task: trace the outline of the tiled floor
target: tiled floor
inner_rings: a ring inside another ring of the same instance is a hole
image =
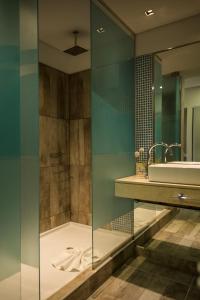
[[[156,234],[153,237],[145,246],[145,255],[155,259],[160,260],[160,263],[166,263],[167,259],[171,261],[170,262],[171,266],[187,271],[199,273],[198,269],[200,266],[200,211],[197,211],[181,209],[174,219],[173,219],[166,225]]]
[[[197,288],[197,278],[190,274],[177,271],[152,263],[143,257],[140,256],[135,259],[131,260],[106,281],[88,300],[160,300],[200,300],[200,289]]]
[[[199,250],[200,250],[200,211],[181,209],[174,219],[173,219],[158,232],[154,237],[154,239],[159,241],[161,242],[165,242],[180,246],[193,248]],[[199,259],[200,257],[200,251],[198,251],[199,255]]]
[[[88,300],[173,300],[200,300],[200,279],[197,274],[200,276],[200,211],[185,210],[181,209],[179,213],[166,225],[157,233],[153,237],[140,251],[144,255],[130,261],[104,283]]]

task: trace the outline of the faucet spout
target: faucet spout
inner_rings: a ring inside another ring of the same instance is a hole
[[[169,147],[168,144],[167,144],[163,142],[159,142],[161,143],[156,143],[151,146],[148,151],[147,156],[147,177],[148,175],[148,170],[149,166],[151,163],[151,153],[154,148],[159,147],[164,147],[166,149],[165,152],[167,151],[168,147]]]

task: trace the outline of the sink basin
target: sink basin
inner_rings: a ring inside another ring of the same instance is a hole
[[[149,173],[149,181],[166,183],[183,184],[200,185],[200,163],[184,162],[173,162],[171,163],[150,165],[149,168],[148,175]]]

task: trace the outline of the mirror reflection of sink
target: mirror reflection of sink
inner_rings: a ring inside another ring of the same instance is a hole
[[[171,163],[161,164],[153,164],[149,166],[148,175],[149,173],[149,181],[167,183],[181,184],[185,184],[200,185],[200,162],[197,163],[193,162],[169,162]]]
[[[194,165],[200,165],[200,162],[188,161],[172,161],[169,163],[174,164],[179,164]]]

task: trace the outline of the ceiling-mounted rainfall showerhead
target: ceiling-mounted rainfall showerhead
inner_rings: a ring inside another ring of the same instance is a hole
[[[77,45],[78,35],[79,35],[79,31],[73,31],[74,39],[74,46],[68,49],[64,50],[65,53],[75,56],[79,55],[88,51],[88,50],[84,48]]]

